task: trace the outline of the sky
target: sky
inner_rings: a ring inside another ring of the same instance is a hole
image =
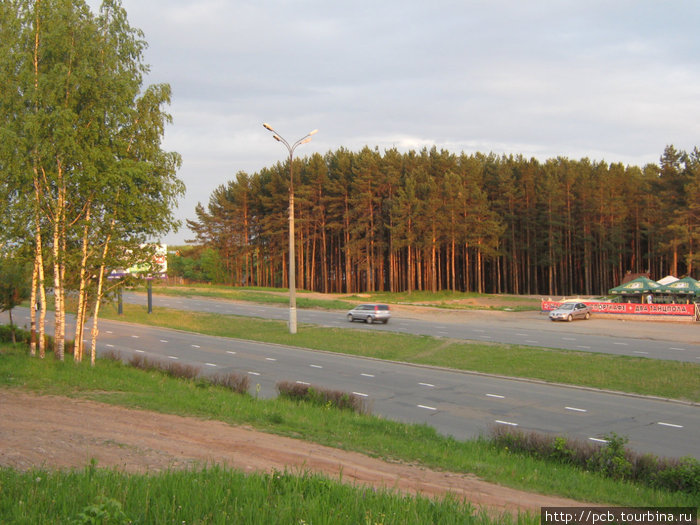
[[[344,148],[357,152],[365,146],[405,151],[434,147],[454,152],[510,154],[543,160],[559,156],[640,166],[657,162],[668,144],[689,152],[700,144],[700,3],[693,0],[430,0],[354,0],[346,3],[330,0],[121,0],[132,26],[141,29],[148,44],[144,60],[152,67],[144,84],[169,83],[172,89],[171,124],[166,131],[163,149],[180,153],[184,161],[178,175],[188,189],[175,214],[184,227],[162,240],[170,244],[182,244],[195,236],[184,226],[185,219],[194,219],[197,202],[206,206],[213,191],[243,171],[252,174],[286,160],[288,152],[262,125],[265,121],[291,143],[317,128],[312,141],[295,149],[295,158]],[[100,0],[87,0],[95,12]]]

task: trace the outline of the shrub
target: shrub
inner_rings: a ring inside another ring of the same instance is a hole
[[[329,408],[347,409],[359,413],[367,413],[368,411],[363,399],[356,395],[334,390],[326,389],[321,387],[298,383],[284,382],[278,382],[276,386],[280,396],[294,400],[309,402],[318,406],[325,406]]]
[[[211,383],[231,390],[240,394],[247,394],[250,381],[248,376],[234,373],[227,374],[215,374],[208,378]]]
[[[495,426],[490,431],[492,444],[496,447],[514,453],[531,455],[542,459],[571,465],[612,478],[633,481],[657,488],[692,493],[700,493],[700,462],[691,456],[680,459],[660,458],[651,454],[638,454],[626,448],[628,438],[612,433],[605,436],[607,443],[602,446],[585,441],[535,432],[527,432],[502,426]]]

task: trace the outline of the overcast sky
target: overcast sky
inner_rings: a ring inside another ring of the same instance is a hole
[[[312,142],[299,147],[294,154],[301,157],[346,148],[355,152],[365,146],[405,150],[436,146],[456,153],[493,152],[545,159],[560,156],[637,165],[656,163],[668,143],[688,152],[700,144],[700,4],[694,0],[583,1],[579,0],[351,0],[122,0],[132,26],[142,29],[149,46],[145,57],[152,70],[145,83],[170,83],[174,95],[169,110],[175,121],[166,131],[165,149],[180,152],[184,161],[179,175],[188,188],[177,212],[179,219],[193,218],[196,202],[206,205],[213,190],[243,170],[251,174],[286,159],[288,153],[261,125],[268,121],[289,143],[318,128]],[[185,228],[163,240],[172,244],[182,243],[193,235]],[[88,0],[95,11],[100,0]]]

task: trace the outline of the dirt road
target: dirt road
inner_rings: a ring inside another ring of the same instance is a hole
[[[515,490],[482,481],[473,476],[428,470],[417,466],[387,462],[354,453],[229,425],[221,422],[161,414],[54,396],[39,396],[15,390],[0,389],[0,466],[23,470],[35,467],[54,469],[82,468],[95,459],[99,467],[108,467],[130,472],[154,472],[171,468],[190,468],[214,463],[226,465],[245,472],[283,470],[322,473],[333,479],[342,478],[343,482],[389,488],[406,493],[437,497],[449,492],[464,498],[476,506],[499,512],[529,511],[537,514],[542,506],[576,506],[574,501]]]

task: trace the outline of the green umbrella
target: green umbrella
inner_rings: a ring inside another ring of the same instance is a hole
[[[700,282],[688,276],[678,280],[670,284],[661,287],[660,292],[665,293],[681,295],[691,295],[700,296]]]
[[[610,289],[608,293],[618,295],[640,295],[640,294],[660,292],[663,287],[656,282],[646,277],[642,276],[614,288]]]

